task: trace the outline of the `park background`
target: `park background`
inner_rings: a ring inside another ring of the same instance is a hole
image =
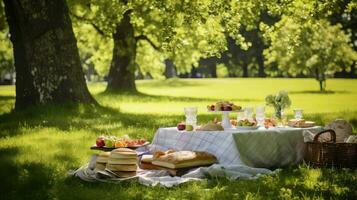
[[[183,107],[195,105],[199,107],[198,123],[203,124],[219,116],[206,112],[206,105],[222,100],[228,100],[244,107],[265,104],[265,96],[287,89],[293,105],[286,112],[290,119],[294,108],[304,108],[304,117],[323,125],[337,118],[344,118],[352,124],[355,134],[357,127],[357,87],[356,72],[357,24],[356,1],[320,1],[308,0],[272,1],[141,1],[94,1],[84,0],[53,1],[65,5],[74,32],[80,64],[74,65],[84,71],[86,86],[94,101],[75,103],[49,98],[15,102],[19,97],[13,84],[20,84],[16,71],[13,46],[5,9],[10,1],[0,1],[0,83],[5,85],[0,86],[0,195],[1,199],[91,199],[95,197],[106,199],[292,199],[302,198],[307,199],[357,199],[357,171],[345,169],[315,169],[304,164],[284,168],[276,174],[255,180],[230,181],[214,178],[201,182],[184,184],[171,189],[145,187],[133,181],[118,185],[85,183],[77,179],[66,176],[67,172],[86,163],[93,152],[88,149],[100,134],[152,139],[157,128],[173,126],[184,120]],[[34,76],[35,87],[42,88],[41,80],[46,84],[56,79],[53,63],[49,62],[24,78]],[[66,56],[45,48],[43,54],[21,58],[32,63],[33,57],[42,61],[47,57],[66,60]],[[43,15],[34,3],[27,7],[31,19]],[[34,20],[33,24],[41,35],[42,22]],[[267,117],[271,117],[274,109],[267,107]],[[51,90],[44,90],[46,95],[51,95]]]

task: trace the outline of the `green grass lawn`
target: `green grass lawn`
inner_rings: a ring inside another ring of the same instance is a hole
[[[317,121],[320,125],[336,118],[345,118],[353,124],[356,133],[357,127],[357,80],[336,79],[327,81],[328,92],[322,94],[316,92],[318,85],[314,79],[204,79],[198,80],[188,79],[182,80],[176,79],[164,81],[136,81],[140,93],[119,95],[102,93],[106,86],[102,83],[90,83],[88,88],[102,106],[97,108],[86,105],[71,105],[34,108],[18,113],[10,113],[14,105],[14,86],[0,86],[0,199],[291,199],[295,198],[316,199],[357,199],[357,172],[349,170],[313,169],[305,165],[293,166],[283,169],[275,175],[263,177],[257,180],[241,180],[231,182],[225,179],[212,178],[201,182],[188,183],[169,189],[158,187],[145,187],[132,180],[121,184],[87,183],[75,178],[65,176],[68,170],[77,168],[87,162],[93,151],[88,149],[98,135],[107,134],[120,136],[126,134],[132,137],[143,137],[151,140],[157,128],[161,127],[174,126],[184,119],[183,106],[199,106],[199,124],[214,119],[217,115],[207,113],[204,106],[222,99],[231,100],[243,106],[264,104],[264,97],[281,89],[289,90],[292,101],[292,108],[286,112],[292,116],[292,109],[299,107],[305,110],[306,118]],[[269,114],[273,111],[268,109]]]

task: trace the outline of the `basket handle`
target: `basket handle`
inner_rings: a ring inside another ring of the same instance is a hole
[[[331,129],[326,129],[328,130],[324,130],[318,133],[314,136],[314,140],[312,141],[317,142],[318,142],[318,140],[319,136],[325,133],[330,133],[331,139],[330,143],[332,141],[334,143],[336,143],[336,135],[335,131]]]

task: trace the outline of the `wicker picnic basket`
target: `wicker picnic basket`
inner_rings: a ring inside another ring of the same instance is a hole
[[[334,130],[330,129],[319,132],[314,137],[313,142],[306,142],[305,161],[310,164],[316,167],[325,167],[348,168],[357,168],[357,143],[336,143],[336,134]],[[331,141],[327,142],[319,142],[318,139],[321,135],[326,133],[330,133]]]

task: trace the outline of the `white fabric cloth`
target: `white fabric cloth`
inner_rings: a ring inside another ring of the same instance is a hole
[[[310,130],[314,131],[322,129],[320,127],[314,127],[306,129],[298,128],[277,128],[267,129],[263,128],[256,130],[248,130],[242,131],[238,130],[220,131],[179,131],[173,127],[171,128],[159,128],[155,135],[150,150],[152,152],[159,150],[165,150],[170,149],[179,150],[202,151],[210,153],[216,156],[220,165],[224,166],[239,165],[247,165],[251,167],[262,167],[266,168],[281,167],[298,163],[302,161],[304,153],[304,147],[303,130]]]
[[[236,147],[234,139],[232,135],[236,131],[179,131],[175,127],[170,128],[162,128],[158,129],[155,135],[152,143],[149,149],[151,153],[159,150],[164,151],[169,149],[178,150],[201,151],[210,153],[216,156],[220,165],[226,166],[235,165],[241,165],[243,164],[240,159],[239,153]]]
[[[232,165],[228,167],[225,167],[221,165],[215,164],[209,167],[202,167],[194,169],[190,171],[186,174],[180,177],[173,177],[169,176],[168,172],[164,170],[141,170],[137,172],[137,176],[132,177],[128,178],[117,178],[111,174],[105,171],[95,171],[94,169],[97,155],[93,155],[91,161],[87,164],[74,171],[70,171],[69,175],[77,177],[85,181],[90,182],[108,182],[117,184],[123,181],[132,179],[136,179],[142,184],[148,186],[154,186],[158,185],[166,187],[170,187],[178,185],[186,182],[193,181],[201,181],[208,177],[225,177],[231,180],[242,179],[255,179],[261,176],[273,173],[273,171],[266,169],[253,168],[243,165]]]
[[[276,172],[261,167],[266,167],[266,168],[283,166],[298,163],[302,160],[304,148],[303,133],[304,129],[287,128],[265,129],[249,131],[240,131],[236,130],[224,131],[179,131],[175,128],[160,128],[156,133],[152,143],[149,147],[150,152],[154,152],[160,150],[164,151],[169,149],[180,150],[203,151],[210,153],[216,156],[219,163],[208,167],[202,167],[191,170],[186,174],[180,177],[173,177],[169,176],[168,172],[163,170],[144,170],[138,171],[137,176],[129,178],[123,179],[116,178],[109,173],[104,171],[96,172],[94,168],[96,156],[92,158],[90,163],[69,174],[80,178],[86,181],[98,181],[118,183],[128,179],[137,179],[141,184],[149,186],[162,185],[160,186],[170,187],[190,181],[199,181],[206,177],[225,177],[231,180],[240,179],[252,179]],[[320,129],[320,127],[315,127],[311,129]]]
[[[233,134],[240,157],[243,163],[251,167],[270,168],[282,167],[290,165],[294,165],[299,163],[303,160],[305,151],[305,147],[303,135],[303,131],[311,131],[316,132],[322,129],[320,127],[304,128],[292,128],[287,127],[283,128],[277,128],[265,130],[261,129],[247,132],[238,132]]]

